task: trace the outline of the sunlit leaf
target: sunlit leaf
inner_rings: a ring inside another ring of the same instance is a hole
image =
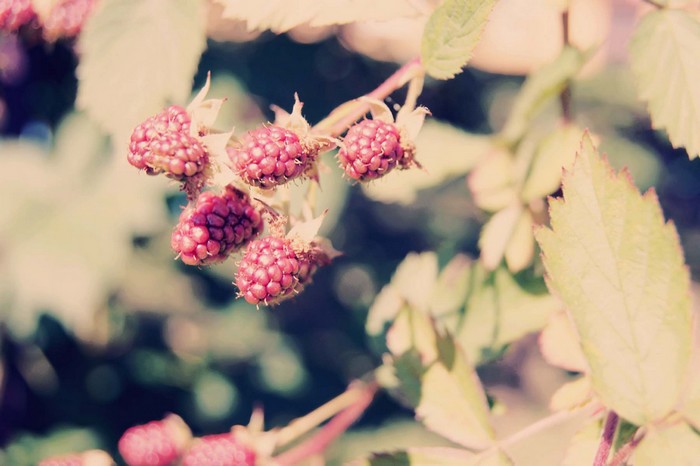
[[[566,313],[563,311],[552,314],[546,326],[541,333],[539,339],[539,343],[540,351],[545,360],[550,364],[564,369],[570,371],[583,372],[587,371],[587,363],[584,355],[583,355],[576,330]]]
[[[640,443],[634,451],[631,460],[635,466],[654,466],[663,465],[686,466],[696,466],[700,457],[700,436],[684,423],[680,423],[670,427],[661,429],[650,428]]]
[[[507,267],[512,273],[517,273],[525,269],[531,264],[534,257],[535,249],[535,242],[533,234],[533,230],[534,220],[530,211],[526,209],[520,215],[514,227],[505,249],[504,256]]]
[[[615,174],[605,159],[600,158],[589,137],[585,135],[581,151],[571,171],[565,174],[563,184],[564,199],[551,200],[550,209],[552,229],[542,228],[537,231],[550,286],[561,298],[573,317],[591,372],[594,389],[606,405],[631,422],[641,425],[667,415],[677,402],[690,355],[691,325],[688,275],[675,227],[666,223],[653,190],[641,197],[625,173]]]
[[[507,344],[514,341],[528,333],[539,330],[546,324],[551,313],[559,309],[560,303],[547,292],[542,279],[525,274],[513,275],[502,266],[489,274],[482,266],[475,265],[469,278],[470,285],[463,323],[456,333],[457,339],[469,358],[476,363],[495,356]]]
[[[476,454],[465,450],[443,447],[424,447],[422,448],[413,448],[403,451],[387,453],[375,453],[369,458],[353,464],[365,466],[480,466],[509,466],[513,464],[504,453],[498,450],[484,454]]]
[[[483,226],[479,239],[479,245],[481,252],[480,258],[483,265],[489,270],[493,270],[499,266],[503,260],[506,250],[524,211],[523,205],[519,202],[515,202],[497,213]]]
[[[552,395],[549,405],[550,409],[554,411],[571,410],[584,404],[590,401],[592,393],[591,382],[589,375],[584,375],[575,380],[564,384]]]
[[[700,62],[696,59],[700,53],[700,22],[694,14],[679,10],[662,9],[645,15],[637,27],[630,44],[630,56],[632,69],[637,79],[639,95],[641,99],[647,102],[654,127],[666,130],[674,147],[685,147],[691,159],[700,155],[700,133],[697,129],[700,125],[700,83],[697,78],[700,73]]]
[[[480,208],[489,212],[498,212],[517,201],[516,176],[516,170],[513,155],[508,151],[501,149],[493,149],[487,153],[483,159],[468,176],[468,185],[476,204]]]
[[[388,203],[393,202],[408,204],[413,203],[420,191],[437,185],[466,173],[492,148],[491,139],[485,136],[472,134],[463,131],[444,123],[428,120],[420,131],[416,141],[416,157],[423,169],[395,170],[383,177],[370,183],[363,183],[362,188],[366,195],[373,199]]]
[[[161,110],[168,102],[183,103],[190,93],[193,77],[201,54],[205,47],[204,3],[197,0],[101,0],[98,4],[80,36],[79,46],[82,56],[77,71],[79,80],[77,104],[111,133],[122,141],[133,127],[147,117]]]
[[[307,23],[311,26],[323,26],[337,24],[344,24],[361,21],[386,20],[404,16],[413,16],[419,13],[414,3],[408,0],[384,0],[380,3],[373,0],[300,0],[292,2],[287,0],[215,0],[224,7],[223,17],[246,21],[249,30],[264,30],[269,29],[276,33],[283,33],[297,26]]]
[[[438,79],[450,79],[460,72],[470,59],[495,4],[495,0],[445,0],[433,13],[429,19],[424,31],[421,44],[421,58],[428,75]]]
[[[585,424],[575,435],[568,446],[565,457],[560,465],[565,466],[589,466],[594,464],[594,459],[600,442],[601,430],[600,421],[594,420]]]
[[[565,47],[555,61],[544,66],[529,76],[519,93],[511,110],[508,118],[500,134],[507,142],[515,142],[523,136],[533,118],[549,100],[559,95],[569,81],[575,77],[586,61],[588,55],[573,47]]]

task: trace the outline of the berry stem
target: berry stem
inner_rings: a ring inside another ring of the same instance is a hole
[[[323,120],[318,123],[313,127],[313,131],[317,133],[328,134],[332,136],[339,136],[350,126],[368,112],[370,108],[369,104],[359,98],[340,106],[332,112]],[[420,61],[420,57],[416,57],[403,65],[394,73],[375,89],[363,97],[373,99],[382,100],[396,90],[403,86],[414,78],[424,74],[424,70]]]
[[[293,421],[285,427],[281,429],[278,435],[277,447],[284,446],[304,435],[328,419],[359,402],[365,397],[367,392],[373,388],[372,384],[366,385],[362,383],[352,383],[345,392],[309,413],[304,416]]]
[[[618,425],[619,419],[618,415],[614,411],[610,410],[608,413],[605,423],[601,439],[594,461],[593,466],[605,466],[612,446],[614,436]]]
[[[371,403],[378,388],[377,384],[373,382],[367,384],[361,383],[361,385],[352,386],[345,394],[353,390],[357,391],[351,404],[344,409],[312,436],[309,439],[274,458],[275,464],[279,466],[292,466],[307,458],[320,454],[338,437],[346,431],[364,412]]]

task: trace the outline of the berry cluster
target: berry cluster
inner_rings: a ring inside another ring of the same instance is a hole
[[[76,37],[93,10],[97,0],[59,0],[52,3],[47,11],[35,11],[31,0],[0,0],[0,30],[8,32],[17,32],[22,26],[35,24],[42,29],[43,38],[49,42],[54,42],[59,39]]]

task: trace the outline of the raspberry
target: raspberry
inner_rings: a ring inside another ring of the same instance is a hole
[[[288,298],[301,291],[310,281],[318,266],[309,254],[297,253],[289,239],[269,236],[254,241],[249,244],[241,261],[236,276],[236,283],[241,295],[251,304],[263,303],[267,305],[274,305]]]
[[[63,37],[76,37],[89,16],[95,4],[96,0],[61,0],[53,6],[43,24],[43,34],[47,41],[54,41]]]
[[[276,125],[271,125],[258,128],[246,134],[238,146],[228,148],[228,152],[234,171],[248,184],[262,188],[271,188],[283,184],[304,174],[315,157],[319,148],[312,144],[308,145],[303,143],[295,132]]]
[[[186,190],[189,194],[194,191],[198,191],[203,183],[201,177],[208,164],[208,152],[198,139],[189,135],[191,120],[185,109],[179,106],[172,106],[164,111],[148,119],[135,128],[131,136],[128,157],[129,163],[139,169],[143,169],[150,175],[156,175],[162,173],[173,179],[186,182]]]
[[[38,466],[110,466],[114,464],[113,460],[106,452],[99,450],[92,450],[81,453],[76,453],[53,457],[40,461]]]
[[[182,466],[255,466],[256,454],[251,448],[237,440],[233,434],[229,433],[220,434],[205,436],[199,439],[189,450],[182,459]]]
[[[171,238],[171,246],[186,265],[204,265],[219,262],[227,258],[230,253],[238,249],[262,231],[263,225],[261,214],[251,203],[248,195],[229,185],[221,196],[210,192],[205,192],[199,195],[195,205],[190,207],[183,211]]]
[[[388,123],[378,120],[363,120],[349,129],[343,141],[343,146],[338,153],[338,158],[341,166],[349,177],[359,181],[373,180],[385,175],[397,166],[405,169],[413,163],[412,150],[406,150],[401,144],[401,137],[397,126],[392,123]]]
[[[118,449],[128,466],[164,466],[172,464],[181,454],[191,437],[189,429],[180,417],[174,415],[170,415],[160,421],[153,421],[146,424],[132,427],[126,430],[118,442]]]
[[[35,12],[32,6],[31,0],[0,0],[0,30],[10,32],[14,32],[24,25],[31,21],[35,16]]]

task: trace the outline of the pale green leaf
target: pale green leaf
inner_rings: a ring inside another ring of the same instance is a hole
[[[592,394],[592,390],[590,376],[584,375],[574,380],[566,383],[557,389],[550,399],[549,408],[554,411],[572,410],[583,405],[591,400]]]
[[[631,66],[637,80],[639,97],[647,103],[654,127],[666,130],[674,147],[685,147],[691,159],[700,155],[700,82],[697,78],[700,74],[700,62],[697,58],[700,53],[700,22],[697,17],[685,11],[664,9],[652,12],[644,16],[637,28],[630,43],[630,52]]]
[[[495,0],[445,0],[433,13],[426,24],[421,43],[421,59],[427,73],[437,79],[450,79],[460,72],[470,59],[495,4]]]
[[[577,49],[566,46],[556,60],[544,66],[528,77],[517,97],[506,122],[500,134],[504,140],[510,143],[516,142],[523,136],[534,117],[549,100],[558,96],[570,80],[574,78],[586,62],[588,54],[584,53]]]
[[[410,307],[405,307],[399,314],[393,323],[386,336],[386,343],[388,348],[393,355],[398,356],[414,350],[424,364],[429,364],[438,357],[437,348],[436,334],[433,328],[433,323],[429,315],[423,312]]]
[[[599,420],[593,420],[585,424],[574,436],[569,445],[564,459],[561,464],[563,466],[589,466],[593,464],[600,441],[601,431],[601,426]]]
[[[416,157],[423,169],[395,170],[383,177],[370,183],[363,183],[362,188],[366,195],[373,199],[387,203],[395,202],[403,204],[412,204],[421,190],[436,186],[444,182],[465,174],[492,148],[491,138],[484,136],[467,133],[452,126],[429,119],[422,128],[416,140]]]
[[[490,451],[487,453],[477,454],[464,450],[445,447],[423,447],[421,448],[413,448],[402,451],[387,453],[375,453],[369,458],[352,464],[352,466],[511,466],[512,462],[501,450]]]
[[[682,252],[674,225],[665,223],[654,192],[641,197],[625,173],[615,174],[605,160],[600,158],[589,137],[585,135],[582,148],[571,171],[565,174],[563,184],[564,199],[551,200],[550,209],[552,228],[541,228],[537,232],[551,289],[558,294],[573,317],[591,372],[594,390],[606,405],[631,422],[640,425],[665,417],[677,403],[690,355],[691,327],[688,271],[683,263]]]
[[[551,365],[562,368],[568,371],[583,372],[587,372],[587,363],[585,357],[582,352],[580,342],[574,326],[564,310],[552,314],[546,326],[542,331],[539,338],[539,345],[540,351],[544,359]]]
[[[82,56],[77,71],[79,82],[77,104],[119,140],[124,140],[134,126],[149,116],[158,112],[169,102],[182,103],[189,96],[200,55],[205,47],[205,30],[204,3],[198,0],[104,0],[99,3],[81,34],[79,44]]]
[[[497,268],[503,260],[506,250],[519,222],[524,212],[524,206],[518,202],[514,202],[509,206],[496,213],[484,226],[481,231],[479,239],[479,246],[481,253],[480,258],[482,263],[487,270],[493,270]]]
[[[469,288],[469,284],[468,279],[472,265],[472,261],[467,256],[460,254],[456,254],[450,261],[440,272],[438,278],[432,291],[430,302],[430,311],[432,315],[438,317],[457,312],[463,307]]]
[[[526,209],[520,214],[506,247],[504,256],[507,267],[512,273],[517,273],[525,269],[532,263],[535,252],[535,242],[533,232],[534,220],[530,211]]]
[[[517,201],[517,182],[515,161],[511,153],[502,149],[494,149],[481,161],[469,175],[467,181],[475,203],[480,208],[489,212],[498,212]]]
[[[470,285],[468,299],[465,306],[465,315],[460,327],[456,331],[457,339],[471,361],[479,363],[498,354],[506,344],[513,342],[528,333],[540,330],[547,322],[551,313],[560,308],[559,301],[548,294],[541,278],[526,274],[512,275],[502,266],[489,274],[481,265],[475,265],[469,278]]]
[[[344,24],[361,21],[378,21],[416,15],[420,12],[411,0],[383,0],[379,3],[374,0],[298,0],[294,1],[282,0],[215,0],[224,7],[223,17],[246,21],[249,30],[265,30],[269,29],[276,33],[283,33],[297,26],[307,23],[311,26],[324,26],[338,24]]]
[[[634,452],[631,459],[634,466],[657,466],[662,465],[685,466],[700,466],[700,436],[683,422],[661,430],[651,427]]]

